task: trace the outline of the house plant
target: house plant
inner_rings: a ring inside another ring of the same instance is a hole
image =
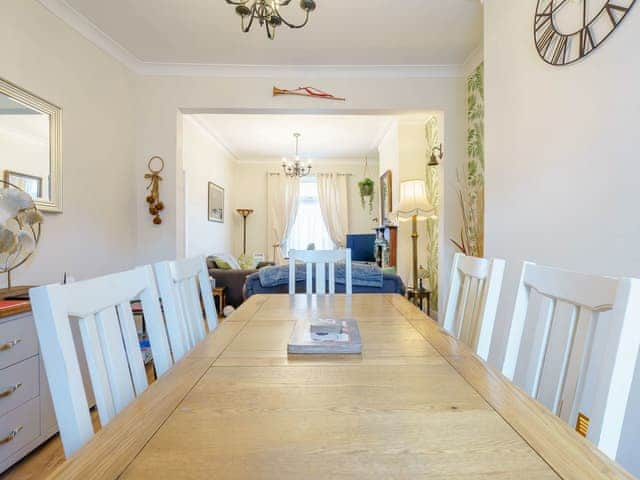
[[[374,183],[372,179],[366,177],[358,183],[359,190],[361,199],[362,208],[364,209],[368,198],[369,211],[370,214],[373,210],[374,188]]]

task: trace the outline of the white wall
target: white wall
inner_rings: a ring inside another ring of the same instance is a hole
[[[635,8],[618,29],[600,48],[578,64],[565,67],[549,67],[538,57],[532,37],[533,3],[508,0],[489,0],[485,5],[486,145],[486,254],[507,259],[507,268],[490,362],[501,366],[515,295],[515,285],[522,261],[527,260],[590,273],[640,277],[640,224],[637,211],[640,173],[637,150],[637,125],[640,103],[637,87],[640,83],[640,58],[634,50],[640,42],[640,8]],[[622,464],[640,476],[640,457],[636,454],[640,437],[640,414],[634,408],[627,420]],[[640,372],[638,372],[632,405],[640,403]]]
[[[184,115],[182,134],[183,164],[185,183],[185,242],[186,256],[205,255],[228,252],[232,250],[233,227],[235,212],[233,193],[235,185],[234,180],[237,170],[234,157],[221,146],[217,140],[190,115]],[[224,188],[225,196],[225,206],[224,223],[212,222],[208,221],[208,182],[212,182]]]
[[[267,229],[268,225],[266,205],[267,199],[267,173],[281,172],[281,159],[262,159],[253,161],[241,161],[236,166],[235,186],[233,196],[237,208],[248,208],[256,210],[247,220],[247,253],[264,252],[268,258],[272,258],[273,249],[268,243]],[[362,160],[354,159],[320,159],[314,161],[313,169],[315,173],[337,173],[352,174],[348,178],[348,189],[350,233],[373,233],[373,228],[378,224],[372,220],[377,216],[379,208],[377,190],[372,214],[369,214],[368,206],[363,210],[361,206],[358,183],[363,177],[364,168]],[[237,254],[242,253],[242,226],[240,218],[237,214],[233,239],[233,253]],[[379,165],[376,161],[369,160],[368,171],[368,176],[376,180]]]
[[[62,107],[62,128],[64,193],[62,214],[46,214],[41,243],[33,259],[14,273],[14,284],[35,284],[60,281],[64,271],[69,272],[77,278],[85,278],[130,267],[134,262],[136,239],[136,188],[143,185],[143,179],[135,174],[132,166],[134,129],[131,74],[120,64],[86,40],[34,0],[3,0],[0,18],[0,76]]]
[[[137,143],[136,152],[137,158],[147,158],[155,153],[163,156],[167,165],[164,174],[166,191],[178,191],[175,202],[169,202],[161,227],[155,227],[145,221],[148,214],[144,207],[144,187],[138,187],[138,261],[142,263],[184,254],[183,201],[181,172],[183,163],[181,147],[182,127],[181,113],[256,113],[357,113],[372,114],[435,110],[443,112],[448,121],[444,142],[448,147],[448,158],[455,164],[464,154],[464,132],[465,126],[463,89],[464,79],[457,77],[407,78],[340,78],[337,74],[335,78],[322,78],[320,82],[323,89],[348,97],[346,102],[329,102],[297,97],[272,97],[272,85],[296,85],[312,82],[309,78],[189,77],[137,77],[136,82]],[[144,175],[145,163],[137,163],[137,176]]]

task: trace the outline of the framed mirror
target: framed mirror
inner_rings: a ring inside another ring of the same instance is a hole
[[[393,224],[391,216],[392,208],[392,172],[388,169],[380,178],[380,213],[381,225],[385,226]]]
[[[5,80],[0,79],[0,178],[22,189],[31,195],[40,210],[53,212],[62,212],[62,170],[61,147],[61,108]]]

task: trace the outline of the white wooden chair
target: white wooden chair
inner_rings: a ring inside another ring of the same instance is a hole
[[[594,443],[611,458],[616,458],[640,344],[640,279],[614,278],[576,273],[525,262],[520,279],[503,368],[503,373],[524,389]],[[533,293],[544,301],[536,316]],[[533,323],[535,334],[529,333],[527,317],[540,320]]]
[[[206,336],[205,321],[202,314],[203,305],[209,330],[213,331],[217,326],[217,312],[213,297],[212,289],[205,258],[201,256],[188,259],[155,263],[156,276],[164,310],[168,333],[173,355],[176,361],[180,359],[192,348]]]
[[[141,301],[157,375],[162,375],[172,366],[172,360],[152,270],[148,265],[129,271],[66,285],[51,285],[30,289],[30,297],[44,364],[66,456],[70,456],[92,437],[93,431],[89,408],[71,328],[71,322],[79,322],[79,330],[101,423],[105,425],[148,387],[148,383],[130,302],[136,298]]]
[[[351,249],[342,249],[340,250],[293,250],[289,251],[289,294],[295,294],[296,278],[296,261],[303,261],[306,265],[306,294],[313,294],[313,265],[316,264],[316,295],[326,295],[326,272],[328,264],[328,271],[329,295],[335,295],[335,282],[336,278],[335,271],[337,262],[344,262],[345,276],[345,291],[346,295],[352,295],[352,274]]]
[[[471,346],[482,359],[487,360],[489,354],[496,314],[502,283],[505,265],[505,261],[501,259],[486,259],[466,256],[460,252],[454,255],[451,273],[450,285],[444,318],[443,326],[449,333]]]

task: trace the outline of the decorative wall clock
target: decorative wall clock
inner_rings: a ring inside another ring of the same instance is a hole
[[[534,25],[534,37],[537,50],[542,59],[549,64],[557,66],[569,65],[588,55],[599,47],[613,32],[621,23],[635,4],[637,0],[538,0]]]

